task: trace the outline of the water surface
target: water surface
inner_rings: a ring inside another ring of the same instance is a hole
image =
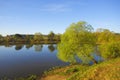
[[[0,46],[0,78],[5,77],[11,78],[20,77],[25,77],[33,74],[37,75],[41,75],[44,71],[55,66],[64,66],[69,64],[64,62],[63,62],[57,58],[57,52],[56,45],[54,44],[46,44],[42,45],[38,44],[40,45],[15,45],[3,46],[5,45]]]

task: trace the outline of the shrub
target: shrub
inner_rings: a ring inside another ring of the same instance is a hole
[[[115,58],[120,57],[120,42],[109,42],[111,43],[103,44],[102,44],[99,46],[100,48],[101,55],[105,58]]]

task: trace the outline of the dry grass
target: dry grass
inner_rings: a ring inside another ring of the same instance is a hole
[[[116,58],[118,59],[109,60],[111,61],[106,61],[102,63],[94,65],[89,67],[87,66],[77,65],[73,65],[57,69],[55,69],[51,71],[48,72],[47,75],[46,75],[39,80],[120,80],[120,58]]]
[[[104,62],[100,64],[94,65],[90,67],[85,71],[81,74],[80,73],[80,72],[71,76],[69,79],[70,80],[120,80],[120,58],[119,58],[117,59],[116,59]]]

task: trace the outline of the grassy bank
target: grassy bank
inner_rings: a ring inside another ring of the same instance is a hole
[[[113,60],[106,61],[102,63],[93,65],[94,66],[80,65],[71,65],[66,67],[55,69],[46,73],[45,74],[40,80],[55,80],[53,79],[62,80],[120,80],[120,58],[115,58],[117,59],[111,59]]]

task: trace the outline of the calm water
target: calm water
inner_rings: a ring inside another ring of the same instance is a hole
[[[25,77],[32,74],[39,75],[40,75],[46,70],[47,70],[52,67],[57,66],[61,66],[68,65],[68,63],[63,62],[57,58],[56,54],[57,54],[56,46],[54,43],[53,45],[49,44],[50,45],[20,45],[4,46],[0,46],[0,78],[5,77],[5,76],[9,78],[21,77]]]

